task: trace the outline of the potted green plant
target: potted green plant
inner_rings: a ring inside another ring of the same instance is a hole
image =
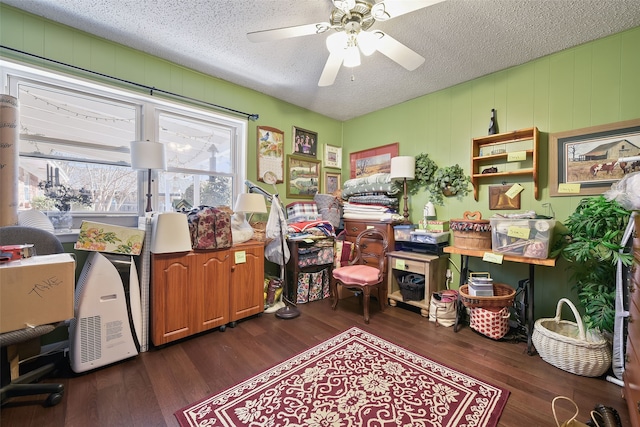
[[[598,329],[603,332],[613,332],[615,313],[616,269],[619,260],[625,265],[632,264],[632,254],[622,252],[621,240],[631,213],[614,200],[609,201],[603,196],[584,198],[564,223],[565,229],[560,234],[560,243],[556,249],[569,263],[579,300],[585,311],[583,319],[587,328]]]
[[[469,191],[470,178],[458,164],[444,167],[436,170],[427,186],[429,194],[429,200],[439,205],[443,205],[444,196],[448,197],[453,196],[461,197],[467,195]]]
[[[427,153],[420,153],[415,158],[415,178],[412,180],[407,182],[408,189],[408,193],[414,195],[418,193],[422,189],[426,189],[430,183],[435,173],[438,169],[437,164],[431,159]]]

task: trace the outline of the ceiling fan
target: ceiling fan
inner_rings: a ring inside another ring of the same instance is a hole
[[[334,7],[330,15],[330,22],[323,22],[247,33],[248,39],[253,42],[266,42],[301,36],[324,33],[331,29],[337,31],[327,37],[326,44],[329,51],[329,55],[318,83],[319,86],[329,86],[333,84],[341,65],[352,67],[360,65],[360,52],[368,57],[377,50],[411,72],[424,63],[425,58],[382,31],[378,30],[367,31],[377,21],[385,21],[443,1],[445,0],[331,0]]]

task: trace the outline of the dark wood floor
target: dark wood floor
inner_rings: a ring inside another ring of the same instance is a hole
[[[356,326],[439,362],[509,390],[511,394],[500,420],[499,426],[555,426],[551,408],[551,400],[558,395],[570,396],[580,407],[580,421],[586,422],[589,412],[598,402],[613,407],[619,412],[624,426],[629,424],[628,414],[618,386],[604,380],[578,376],[562,371],[526,353],[526,343],[494,342],[465,327],[455,334],[452,328],[437,326],[410,309],[390,306],[383,314],[374,307],[370,324],[364,324],[356,298],[340,301],[337,311],[331,311],[328,299],[298,306],[302,316],[291,320],[278,319],[272,314],[265,314],[242,321],[223,332],[217,330],[141,354],[135,358],[80,375],[68,374],[56,379],[65,384],[65,395],[61,404],[50,408],[17,399],[10,401],[0,412],[1,427],[87,426],[177,426],[175,411],[211,394],[221,391],[352,326]],[[558,413],[564,421],[572,414],[564,407]]]

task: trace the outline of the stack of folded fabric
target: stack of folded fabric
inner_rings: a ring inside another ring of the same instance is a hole
[[[361,204],[346,202],[345,201],[343,209],[343,217],[349,219],[363,219],[378,220],[382,221],[387,220],[392,220],[394,215],[397,215],[396,211],[384,206]]]
[[[379,173],[367,177],[351,179],[347,181],[343,184],[342,197],[344,201],[343,208],[344,212],[343,217],[349,219],[392,220],[402,218],[397,214],[399,189],[395,187],[391,181],[389,173]]]
[[[332,225],[329,221],[321,220],[317,220],[313,221],[307,221],[288,224],[287,231],[287,240],[320,239],[330,237],[335,237],[335,231]]]

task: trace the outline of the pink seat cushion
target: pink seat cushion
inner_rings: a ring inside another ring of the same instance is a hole
[[[379,269],[365,265],[353,265],[339,268],[333,270],[333,277],[346,285],[352,284],[361,285],[365,285],[376,284],[379,280],[378,276],[379,274]]]

